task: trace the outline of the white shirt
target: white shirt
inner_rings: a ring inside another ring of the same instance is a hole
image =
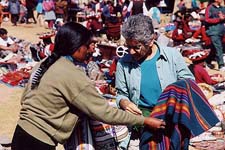
[[[5,40],[1,38],[0,39],[0,45],[7,46],[9,45],[7,44],[11,45],[15,43],[14,42],[10,37],[6,37],[8,38]]]

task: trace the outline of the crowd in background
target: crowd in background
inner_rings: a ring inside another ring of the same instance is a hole
[[[140,0],[115,0],[117,1],[106,0],[102,1],[98,0],[92,0],[88,2],[79,3],[79,1],[73,0],[1,0],[0,4],[0,22],[10,20],[14,26],[24,23],[28,24],[33,23],[56,31],[65,23],[71,21],[81,23],[97,37],[102,37],[105,33],[107,40],[115,42],[119,41],[121,38],[121,26],[130,16],[141,13],[151,18],[155,32],[155,37],[158,43],[164,46],[177,47],[182,52],[186,49],[196,49],[200,50],[205,49],[209,50],[208,56],[204,60],[209,68],[214,69],[220,69],[221,71],[225,70],[223,57],[225,41],[224,33],[225,33],[224,25],[225,11],[224,3],[220,0],[198,1],[192,0],[191,7],[189,8],[184,0],[180,0],[174,8],[174,13],[168,14],[170,18],[167,23],[162,23],[162,10],[164,1],[158,0],[148,0],[144,1]],[[216,60],[218,67],[211,63]]]
[[[120,96],[122,97],[118,105],[123,109],[132,113],[140,115],[145,112],[149,115],[155,106],[159,97],[168,85],[184,78],[194,79],[198,83],[206,83],[210,85],[216,85],[221,82],[224,82],[225,77],[213,79],[206,70],[206,67],[220,71],[225,71],[224,61],[223,57],[225,41],[225,8],[222,0],[210,0],[206,2],[192,0],[191,8],[188,8],[184,0],[180,0],[178,4],[174,7],[178,10],[171,14],[167,14],[170,18],[167,23],[162,24],[162,11],[163,1],[159,0],[124,0],[109,1],[92,0],[87,3],[80,3],[76,0],[1,0],[0,7],[1,22],[10,20],[13,26],[20,24],[38,24],[47,28],[52,31],[39,36],[43,41],[36,44],[29,44],[28,51],[20,50],[18,41],[8,36],[8,32],[5,28],[0,28],[0,47],[1,61],[6,60],[4,65],[7,64],[7,69],[12,69],[17,76],[22,75],[21,79],[25,78],[30,88],[28,94],[34,92],[37,87],[43,85],[40,80],[43,76],[54,63],[61,62],[60,68],[68,69],[62,66],[67,62],[71,67],[70,72],[74,66],[71,62],[75,64],[78,70],[84,71],[95,84],[93,91],[97,95],[95,88],[104,96],[108,96],[113,99]],[[14,82],[15,75],[10,72],[2,74],[2,81],[15,85],[20,84],[20,81]],[[31,77],[31,83],[28,82],[32,68],[36,65],[30,65],[29,68],[24,64],[32,63],[36,63],[40,62],[41,64]],[[52,149],[57,143],[64,143],[58,139],[49,138],[50,133],[43,136],[48,139]],[[104,120],[105,115],[101,116],[97,116],[98,119],[110,123],[118,122],[124,124],[122,120]],[[13,146],[18,147],[23,142],[23,138],[15,137]],[[113,48],[115,54],[111,53],[106,56],[103,54],[111,48]],[[190,61],[190,65],[187,67],[183,59],[187,57],[186,61]],[[153,104],[145,103],[146,99],[154,100]],[[65,81],[71,82],[60,70],[61,76],[65,77]],[[193,86],[192,81],[186,80],[181,80]],[[24,132],[22,128],[18,127],[16,132]],[[127,59],[131,55],[135,60],[134,62]],[[15,58],[20,59],[20,62],[11,62]],[[149,80],[148,76],[150,71],[153,79]],[[68,138],[72,131],[72,126],[69,133],[64,139]],[[137,130],[142,132],[143,129],[136,126]],[[50,39],[56,35],[55,42]],[[101,46],[105,46],[105,49],[99,50]],[[90,105],[83,104],[87,109]],[[152,89],[150,95],[148,90],[144,89]],[[200,99],[206,99],[201,94]],[[138,142],[134,147],[140,147]],[[164,129],[164,122],[160,123]],[[20,125],[25,128],[27,127],[21,123]],[[50,81],[51,76],[45,80]],[[208,120],[216,118],[215,115]],[[142,76],[138,74],[142,70]],[[139,139],[141,134],[137,133]],[[73,32],[73,37],[69,31]],[[218,65],[213,65],[214,61]],[[130,81],[125,79],[135,79]],[[27,97],[23,97],[25,102]],[[151,109],[146,111],[146,107]],[[37,138],[43,140],[41,136]],[[121,40],[123,37],[126,42]],[[107,41],[103,44],[100,42]],[[139,104],[136,100],[141,101]],[[16,68],[12,68],[16,64]],[[87,92],[92,91],[87,89]],[[93,110],[98,115],[97,111]],[[66,33],[67,40],[64,33]]]
[[[121,26],[130,16],[141,13],[151,18],[155,32],[155,38],[160,45],[172,47],[177,47],[182,52],[186,49],[196,49],[200,50],[205,49],[209,50],[208,56],[204,58],[205,65],[212,69],[217,69],[224,70],[224,66],[223,57],[225,41],[224,30],[224,19],[225,9],[222,0],[218,0],[200,1],[192,0],[191,7],[187,7],[187,3],[183,0],[180,0],[174,8],[174,13],[166,15],[171,17],[166,23],[163,23],[162,15],[163,1],[157,0],[148,0],[144,1],[138,0],[115,0],[117,1],[106,0],[102,1],[98,0],[92,0],[88,2],[79,3],[79,1],[73,0],[1,0],[0,4],[0,23],[3,21],[11,21],[14,26],[25,23],[28,24],[32,23],[40,25],[50,29],[56,31],[65,23],[71,21],[81,23],[97,37],[103,37],[102,35],[106,34],[107,40],[115,42],[120,41],[121,37]],[[216,61],[218,66],[212,64],[213,61]],[[216,82],[207,82],[211,84]]]

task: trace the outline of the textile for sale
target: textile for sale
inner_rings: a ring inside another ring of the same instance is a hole
[[[164,90],[159,99],[150,116],[156,118],[163,119],[166,123],[166,127],[167,128],[153,131],[146,128],[141,138],[140,149],[143,150],[178,150],[182,149],[184,150],[188,150],[189,140],[193,137],[198,135],[206,131],[218,123],[219,121],[212,108],[201,90],[198,86],[193,80],[189,79],[184,79],[176,82],[170,85]]]

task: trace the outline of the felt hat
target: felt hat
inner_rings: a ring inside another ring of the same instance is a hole
[[[197,50],[199,51],[194,51],[194,52],[189,54],[187,57],[193,62],[201,61],[205,60],[208,56],[210,52],[209,50]]]

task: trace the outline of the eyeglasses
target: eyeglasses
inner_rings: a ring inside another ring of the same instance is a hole
[[[132,49],[136,52],[139,52],[141,49],[143,45],[140,43],[138,44],[133,46],[125,44],[125,48],[126,46],[129,50]]]

